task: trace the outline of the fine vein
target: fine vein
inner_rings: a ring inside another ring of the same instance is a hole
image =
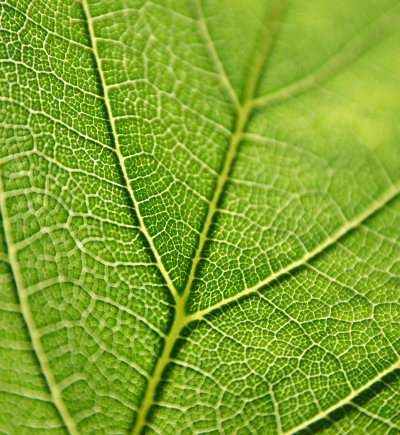
[[[100,77],[101,83],[104,93],[104,98],[107,111],[116,145],[116,149],[115,151],[119,161],[124,177],[127,182],[127,188],[131,199],[134,205],[137,216],[140,223],[140,227],[143,234],[149,243],[156,260],[158,267],[162,274],[172,294],[176,300],[177,293],[171,280],[154,245],[153,240],[148,233],[146,226],[144,224],[134,193],[130,184],[125,165],[123,156],[121,152],[118,137],[109,99],[107,86],[103,71],[101,67],[100,57],[98,51],[93,25],[88,5],[86,0],[83,0],[83,8],[86,16],[92,48],[97,67]]]

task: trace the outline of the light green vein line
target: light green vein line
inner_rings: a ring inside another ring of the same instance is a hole
[[[146,424],[146,419],[151,407],[154,402],[154,398],[157,386],[161,380],[165,367],[166,369],[167,364],[171,362],[170,356],[176,340],[179,336],[181,330],[187,323],[184,313],[185,305],[185,299],[178,296],[174,321],[172,329],[167,338],[161,355],[157,362],[152,376],[148,382],[147,388],[139,410],[137,419],[132,430],[131,435],[139,435],[142,431]]]
[[[76,280],[70,277],[66,278],[66,277],[57,276],[56,278],[51,278],[45,281],[41,281],[38,286],[36,285],[27,288],[26,290],[29,296],[30,295],[43,290],[55,284],[72,284],[78,287],[90,297],[91,299],[103,302],[118,309],[118,310],[123,311],[134,317],[139,321],[143,323],[149,328],[162,337],[165,337],[165,333],[147,319],[133,310],[108,297],[102,296],[93,292],[92,289],[85,285],[84,281]],[[10,303],[4,308],[4,303],[2,302],[0,309],[6,309],[8,305],[9,307],[8,311],[16,311],[19,309],[19,305]],[[148,376],[148,372],[147,374],[144,376]]]
[[[88,177],[92,177],[100,182],[104,182],[125,190],[126,186],[116,182],[100,176],[93,172],[89,172],[85,170],[78,168],[71,168],[65,165],[61,162],[44,154],[44,153],[40,151],[35,148],[33,149],[12,154],[0,158],[0,165],[12,161],[26,157],[38,156],[45,161],[58,167],[64,170],[73,176],[73,174],[84,175]]]
[[[28,15],[32,12],[30,10],[31,6],[35,6],[33,2],[31,2],[28,10],[22,10],[7,2],[7,7],[25,16],[26,21],[31,23],[38,28],[44,31],[47,36],[51,35],[55,38],[61,39],[62,40],[69,44],[74,45],[81,48],[85,50],[91,50],[91,48],[71,39],[67,39],[67,38],[57,33],[53,32],[47,28],[42,25],[39,20],[35,21]]]
[[[155,247],[152,239],[148,233],[139,209],[134,193],[130,184],[125,165],[123,156],[120,150],[117,131],[112,113],[106,82],[102,68],[96,40],[92,21],[88,5],[86,0],[82,2],[87,21],[89,33],[92,44],[93,51],[102,86],[104,93],[104,98],[113,134],[115,141],[116,149],[115,151],[118,157],[121,169],[122,169],[124,177],[127,183],[127,188],[134,205],[140,225],[141,231],[149,243],[157,262],[159,268],[172,294],[175,298],[178,296],[174,286],[167,272]]]
[[[0,381],[0,391],[10,394],[16,395],[27,398],[37,400],[48,402],[52,403],[52,399],[51,395],[43,391],[30,389],[21,387],[17,385],[13,385],[5,383]]]
[[[217,179],[217,183],[200,238],[200,242],[192,266],[185,292],[188,294],[194,280],[196,267],[200,260],[204,245],[211,225],[212,219],[217,209],[217,205],[228,177],[246,126],[252,110],[252,102],[260,76],[270,50],[282,16],[288,4],[288,0],[278,0],[273,9],[262,33],[259,44],[255,52],[254,61],[246,83],[243,102],[237,111],[237,117],[235,129],[231,137],[221,173]],[[189,297],[186,293],[185,298]]]
[[[338,241],[342,237],[352,230],[356,228],[369,217],[384,207],[393,199],[400,194],[400,182],[393,185],[379,198],[373,203],[371,207],[366,208],[362,213],[342,227],[331,236],[327,238],[324,242],[298,260],[270,276],[256,285],[218,303],[203,310],[189,316],[191,320],[199,320],[205,315],[216,309],[220,308],[249,294],[256,292],[262,287],[294,269],[305,264],[308,261]]]
[[[354,391],[344,398],[335,404],[323,411],[317,414],[312,418],[305,421],[301,424],[284,433],[284,435],[292,435],[303,429],[307,428],[311,424],[316,422],[326,417],[335,410],[340,408],[345,405],[350,403],[354,398],[377,382],[378,382],[386,375],[392,372],[400,367],[400,360],[397,361],[382,372],[381,372],[367,383],[358,389]]]
[[[308,150],[289,142],[275,139],[276,138],[267,137],[252,133],[243,133],[243,140],[246,140],[261,144],[274,145],[279,146],[283,148],[290,148],[295,151],[315,160],[318,160],[328,166],[329,164],[328,160]],[[242,180],[236,180],[243,183],[248,181]],[[268,186],[265,184],[259,184],[265,187]]]
[[[89,335],[89,331],[92,339],[101,349],[109,354],[114,355],[117,359],[133,369],[145,378],[148,378],[149,376],[148,372],[138,364],[138,363],[131,359],[126,358],[112,347],[108,346],[102,338],[94,333],[89,329],[84,321],[79,320],[65,321],[67,320],[62,320],[57,323],[47,325],[37,330],[37,334],[39,338],[55,332],[58,332],[65,328],[82,327]],[[59,348],[54,351],[50,351],[49,354],[53,357],[57,357]]]
[[[290,99],[315,87],[328,79],[355,61],[365,52],[371,49],[385,38],[391,35],[399,27],[399,17],[389,17],[385,14],[370,25],[360,34],[355,37],[341,50],[315,71],[301,79],[283,88],[254,100],[253,105],[254,108],[259,108],[283,102]]]
[[[10,302],[6,302],[2,301],[0,304],[0,310],[6,311],[14,313],[21,313],[21,308],[19,304]],[[11,272],[9,275],[11,276]]]
[[[357,290],[352,288],[323,272],[318,269],[307,262],[303,265],[315,273],[325,278],[331,282],[335,283],[344,288],[348,290],[355,295],[358,295],[366,300],[370,304],[374,307],[378,306],[369,300],[361,293]],[[386,338],[389,344],[391,351],[398,357],[400,357],[399,352],[395,348],[382,327],[378,323],[378,328],[382,336]],[[362,226],[362,224],[359,225]]]
[[[200,35],[206,48],[210,58],[220,78],[221,83],[225,89],[233,104],[236,110],[236,111],[240,111],[241,107],[237,95],[232,86],[227,76],[224,68],[222,63],[219,58],[210,35],[208,29],[205,18],[202,11],[201,0],[194,0],[193,2],[195,15],[197,19],[199,27]]]
[[[55,118],[45,112],[41,110],[35,110],[18,101],[11,98],[5,97],[0,97],[0,103],[8,103],[16,105],[22,108],[31,114],[37,114],[42,115],[47,118],[51,121],[65,127],[68,131],[73,133],[86,140],[94,143],[108,149],[113,152],[115,152],[114,148],[106,144],[104,144],[95,139],[88,136],[76,130],[71,126],[67,124],[61,120]]]
[[[32,346],[38,359],[41,369],[46,380],[51,394],[52,400],[58,411],[70,435],[79,435],[75,422],[70,415],[62,398],[61,390],[58,387],[51,369],[47,360],[46,355],[41,343],[33,317],[30,311],[28,299],[28,293],[24,287],[18,261],[17,260],[16,251],[13,244],[11,228],[8,219],[8,214],[6,206],[6,197],[4,194],[3,183],[0,176],[0,211],[3,218],[3,223],[6,242],[8,248],[8,252],[10,265],[15,281],[20,303],[21,311],[27,327],[32,342]]]
[[[103,97],[81,88],[71,83],[66,82],[63,78],[57,75],[56,74],[54,69],[52,72],[56,78],[63,82],[68,87],[85,94],[96,99],[103,99]],[[20,61],[13,59],[8,59],[9,62],[15,65],[21,66],[26,69],[33,72],[38,75],[43,73],[45,71],[41,70],[38,70],[34,68],[30,65],[22,61]],[[31,99],[27,100],[32,102],[32,100]],[[47,29],[46,32],[48,32]]]
[[[269,389],[269,392],[271,396],[271,400],[273,405],[275,417],[276,417],[276,423],[277,435],[281,435],[283,434],[282,427],[281,419],[279,411],[278,401],[276,399],[275,394],[273,390],[273,386],[271,382]]]
[[[136,210],[142,232],[148,241],[157,262],[158,267],[164,278],[177,304],[174,323],[163,348],[162,353],[157,362],[153,373],[148,381],[146,391],[137,414],[137,419],[132,430],[132,435],[139,434],[146,423],[146,418],[149,410],[152,404],[157,385],[161,379],[163,370],[168,362],[171,351],[180,331],[184,325],[184,318],[182,314],[184,310],[183,300],[179,296],[167,272],[155,247],[152,239],[148,233],[143,221],[134,193],[129,183],[123,157],[120,151],[117,132],[113,118],[105,78],[101,66],[100,58],[97,47],[97,43],[94,32],[93,25],[88,5],[86,0],[84,0],[83,5],[84,11],[87,19],[89,32],[100,77],[105,96],[105,101],[116,145],[116,151],[123,174],[127,182],[127,187]]]

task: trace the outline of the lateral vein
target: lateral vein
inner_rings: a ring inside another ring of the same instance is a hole
[[[253,101],[253,108],[263,108],[275,104],[281,103],[317,86],[321,83],[329,79],[359,58],[360,55],[371,49],[377,44],[390,35],[393,31],[397,29],[399,24],[399,19],[391,19],[385,14],[370,25],[362,33],[355,36],[348,44],[322,65],[310,74],[297,81],[287,86],[276,91],[258,98]]]
[[[58,387],[55,379],[48,362],[32,315],[30,311],[28,299],[29,295],[24,286],[18,263],[16,256],[16,250],[13,244],[11,228],[9,223],[8,212],[6,206],[6,197],[4,194],[3,182],[0,176],[0,211],[3,218],[3,225],[6,242],[8,249],[9,262],[14,278],[21,308],[21,312],[27,326],[28,332],[31,339],[33,349],[37,357],[43,374],[45,378],[50,391],[51,397],[53,402],[56,407],[65,426],[70,435],[79,435],[75,422],[72,418],[63,400],[61,391]]]
[[[277,272],[271,275],[267,278],[256,285],[203,310],[193,314],[188,317],[192,320],[198,320],[210,312],[222,307],[247,295],[258,291],[262,287],[275,280],[294,269],[305,264],[305,263],[313,258],[338,241],[342,237],[360,225],[364,221],[378,211],[383,208],[393,199],[400,194],[400,182],[390,186],[390,187],[379,199],[374,202],[372,206],[366,209],[362,213],[342,227],[331,236],[327,238],[324,242],[304,256],[300,259]]]
[[[185,297],[186,299],[195,277],[195,271],[198,263],[199,263],[204,246],[212,221],[213,216],[217,210],[217,206],[227,180],[240,143],[250,116],[252,111],[252,103],[262,69],[265,64],[284,12],[288,4],[288,0],[278,0],[275,4],[270,14],[269,18],[261,35],[258,46],[255,51],[254,61],[249,73],[245,88],[243,102],[238,108],[235,129],[231,137],[225,157],[223,167],[221,172],[217,179],[216,187],[211,201],[202,232],[200,236],[200,240],[191,269],[187,285],[185,289]]]
[[[115,124],[111,109],[110,100],[108,94],[108,89],[101,65],[100,58],[97,47],[97,43],[94,32],[93,25],[88,5],[86,0],[82,0],[83,7],[88,24],[88,28],[93,51],[100,77],[101,83],[104,93],[104,99],[115,142],[115,151],[118,157],[121,168],[125,179],[127,183],[127,188],[134,206],[140,225],[141,230],[148,242],[156,259],[158,267],[164,278],[175,300],[178,295],[172,282],[168,274],[154,245],[153,240],[148,233],[146,226],[144,224],[132,187],[130,186],[129,179],[124,163],[124,159],[121,153]]]
[[[196,17],[199,24],[200,35],[201,35],[204,44],[211,59],[220,78],[221,83],[224,87],[236,110],[239,111],[241,107],[239,100],[236,93],[231,84],[227,76],[224,68],[222,63],[219,58],[212,40],[207,27],[206,20],[204,16],[201,4],[201,0],[194,0],[194,8]]]
[[[375,414],[363,408],[357,404],[352,401],[348,402],[352,407],[356,408],[359,412],[364,414],[371,418],[371,419],[375,419],[380,421],[385,424],[394,429],[397,429],[400,433],[400,426],[385,418],[381,416]]]
[[[382,378],[400,367],[400,360],[397,360],[394,364],[390,365],[387,369],[382,372],[378,373],[375,377],[358,389],[355,390],[347,396],[335,404],[323,411],[317,414],[312,418],[305,421],[301,424],[284,433],[284,435],[292,435],[314,423],[326,417],[333,411],[342,407],[347,404],[353,404],[352,399],[356,398],[358,395],[376,383],[382,380]]]

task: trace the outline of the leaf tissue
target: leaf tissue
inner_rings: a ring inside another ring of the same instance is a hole
[[[0,75],[0,433],[7,435],[313,435],[400,435],[400,2],[394,0],[7,0],[1,2]]]

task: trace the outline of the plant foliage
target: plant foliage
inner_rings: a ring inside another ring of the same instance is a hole
[[[0,270],[0,433],[12,435],[77,435],[94,434],[169,435],[400,434],[400,5],[397,0],[73,0],[7,0],[1,3],[1,27]]]

